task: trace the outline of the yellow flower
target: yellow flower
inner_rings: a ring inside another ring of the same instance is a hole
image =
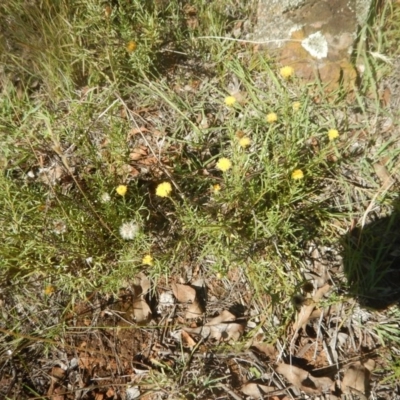
[[[249,137],[245,136],[239,139],[239,144],[242,148],[246,148],[246,147],[250,146],[251,143],[251,139]]]
[[[44,290],[44,294],[48,296],[49,296],[55,292],[55,290],[54,286],[48,285]]]
[[[328,132],[329,141],[330,140],[332,141],[338,138],[339,137],[339,133],[338,130],[334,129],[330,129]]]
[[[236,98],[233,96],[229,96],[225,97],[225,101],[224,99],[226,105],[230,107],[234,105],[236,102]]]
[[[218,184],[214,184],[212,187],[212,188],[214,192],[215,193],[216,193],[220,192],[221,188],[222,187]]]
[[[302,170],[301,169],[297,169],[292,172],[292,179],[296,180],[300,180],[304,178],[304,174]]]
[[[267,122],[273,124],[271,123],[275,123],[278,119],[278,118],[277,114],[272,112],[272,113],[267,114],[266,118]]]
[[[127,192],[127,186],[125,185],[119,185],[116,189],[117,194],[119,194],[121,196],[125,196]]]
[[[295,102],[294,101],[292,105],[293,111],[298,111],[300,109],[301,105],[302,104],[298,101]]]
[[[153,264],[153,257],[150,255],[148,254],[144,256],[142,260],[142,264],[152,266]]]
[[[127,52],[130,53],[134,52],[136,50],[137,46],[136,42],[131,40],[127,43],[126,48]]]
[[[291,75],[292,77],[294,73],[294,69],[292,67],[288,66],[285,66],[280,69],[280,74],[283,78],[287,80],[291,78]]]
[[[225,172],[229,170],[232,166],[232,165],[231,161],[227,158],[223,157],[224,158],[220,158],[216,165],[217,169],[222,170],[220,171]]]
[[[170,183],[168,182],[163,182],[158,185],[156,189],[156,195],[160,197],[167,197],[171,194],[172,190],[172,187]]]

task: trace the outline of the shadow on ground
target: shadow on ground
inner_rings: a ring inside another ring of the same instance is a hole
[[[344,271],[348,281],[350,293],[358,298],[361,305],[376,309],[383,309],[393,304],[400,304],[400,200],[398,200],[391,215],[371,222],[362,228],[355,228],[347,235],[342,238]]]

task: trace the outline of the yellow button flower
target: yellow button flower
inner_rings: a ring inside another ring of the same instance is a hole
[[[172,192],[172,187],[170,183],[168,182],[163,182],[158,185],[156,189],[156,195],[160,197],[169,197]]]
[[[296,180],[300,180],[304,178],[304,174],[302,170],[301,169],[297,169],[292,172],[292,179]]]
[[[251,142],[251,139],[249,137],[245,136],[241,138],[240,138],[238,142],[239,142],[239,144],[242,148],[246,148],[246,147],[250,146]]]
[[[117,194],[119,194],[121,196],[125,196],[127,192],[127,186],[125,185],[119,185],[116,189]]]
[[[55,291],[55,287],[50,285],[49,285],[47,286],[46,286],[44,290],[44,294],[48,296],[52,295]]]
[[[129,41],[126,46],[126,49],[128,53],[131,53],[135,51],[137,47],[137,45],[135,41]]]
[[[236,98],[233,96],[229,96],[225,97],[225,101],[224,99],[226,105],[230,107],[234,105],[236,102]]]
[[[292,105],[293,111],[298,111],[300,109],[301,105],[302,104],[298,101],[295,102],[294,101]]]
[[[231,161],[227,158],[223,157],[224,158],[220,158],[216,165],[216,168],[223,172],[225,172],[229,170],[232,166],[232,165]]]
[[[278,118],[277,114],[272,112],[272,113],[267,114],[266,119],[267,122],[271,124],[276,122],[278,119]]]
[[[214,184],[212,187],[212,188],[215,194],[216,193],[217,193],[221,191],[221,186],[218,184]]]
[[[283,78],[287,80],[291,78],[292,77],[294,73],[294,69],[292,67],[288,66],[285,66],[280,69],[280,74]]]
[[[339,137],[339,133],[338,130],[334,129],[330,129],[328,132],[329,141],[330,140],[332,141],[338,138]]]
[[[142,260],[142,264],[150,266],[154,265],[153,264],[153,257],[150,255],[148,254],[144,256]]]

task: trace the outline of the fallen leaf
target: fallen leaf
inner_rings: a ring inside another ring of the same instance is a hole
[[[266,343],[253,343],[252,346],[253,347],[262,353],[264,353],[267,357],[271,359],[275,358],[276,354],[276,350],[275,350],[274,346],[271,345]]]
[[[184,346],[187,347],[192,348],[196,346],[196,342],[194,340],[186,331],[182,330],[181,331],[181,339]]]
[[[250,396],[256,399],[264,398],[264,395],[275,391],[277,389],[275,388],[270,386],[262,385],[261,384],[248,382],[242,386],[241,390],[245,395]]]
[[[189,305],[185,314],[185,318],[190,319],[194,319],[199,317],[204,314],[204,310],[203,308],[197,299],[193,302],[193,303]]]
[[[134,289],[135,296],[138,297],[142,295],[142,296],[147,294],[150,289],[151,286],[149,278],[142,272],[139,272],[135,277],[133,285]]]
[[[140,164],[145,165],[151,165],[156,164],[158,163],[158,159],[155,157],[151,156],[141,160],[140,163]]]
[[[220,315],[214,318],[201,327],[193,328],[184,328],[187,332],[202,336],[205,339],[212,339],[220,341],[238,340],[243,333],[245,328],[243,323],[232,322],[236,320],[236,317],[228,311],[224,310]]]
[[[369,360],[363,364],[359,361],[354,363],[349,366],[344,375],[341,388],[344,394],[352,394],[359,395],[361,394],[367,397],[369,394],[370,376],[375,364],[374,360]]]
[[[151,317],[151,310],[149,306],[145,300],[141,298],[137,298],[133,303],[133,315],[136,322],[139,323],[148,322]]]
[[[207,326],[216,325],[224,322],[228,322],[235,321],[236,319],[235,315],[226,310],[224,310],[216,317],[215,317],[205,324]]]
[[[210,327],[211,329],[210,338],[219,341],[224,341],[226,342],[230,340],[234,340],[236,341],[240,338],[244,331],[244,327],[243,324],[235,323],[223,323],[215,325]]]
[[[318,289],[314,296],[313,296],[311,304],[307,305],[307,304],[303,305],[297,316],[297,320],[294,325],[294,329],[296,332],[305,326],[310,318],[314,310],[316,303],[318,303],[321,299],[330,289],[330,286],[331,285],[327,284],[322,287]]]
[[[308,394],[320,394],[328,391],[334,382],[329,377],[314,377],[307,371],[292,365],[282,363],[277,366],[276,371],[284,376],[289,383],[293,384],[297,388]]]
[[[127,141],[128,140],[131,138],[131,137],[141,133],[150,132],[148,129],[143,126],[142,127],[132,128],[128,133]]]
[[[194,302],[196,297],[196,290],[192,287],[188,285],[179,284],[173,283],[171,286],[174,295],[178,301],[178,302],[183,303]]]
[[[53,367],[50,374],[53,377],[57,379],[60,379],[64,378],[65,372],[66,371],[59,367]]]

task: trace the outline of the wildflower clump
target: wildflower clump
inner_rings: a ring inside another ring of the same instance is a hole
[[[232,165],[231,161],[227,158],[225,157],[223,157],[219,159],[216,165],[216,168],[223,172],[225,172],[229,170],[232,166]]]
[[[287,80],[291,78],[292,77],[294,73],[294,69],[292,67],[288,66],[285,66],[280,69],[280,74],[283,78]]]
[[[297,169],[292,172],[292,179],[295,180],[300,180],[304,178],[304,174],[302,170],[301,169]]]
[[[140,229],[138,224],[133,221],[129,221],[122,224],[119,229],[120,236],[125,240],[133,240],[137,235]]]
[[[339,137],[339,133],[338,130],[334,129],[330,129],[328,132],[328,137],[330,141],[332,141],[338,138]]]
[[[156,195],[160,197],[169,197],[172,192],[172,187],[170,183],[168,182],[163,182],[158,185],[156,189]]]
[[[236,98],[233,96],[226,96],[224,102],[225,100],[225,104],[229,107],[232,107],[236,102]]]
[[[148,254],[144,256],[142,260],[142,264],[145,265],[152,266],[153,264],[153,257],[149,254]]]
[[[127,43],[126,48],[127,52],[130,53],[134,52],[136,50],[137,46],[136,42],[131,40]]]
[[[121,196],[125,196],[127,192],[127,186],[125,185],[119,185],[116,189],[117,194]]]
[[[245,136],[241,137],[243,138],[240,138],[238,142],[241,147],[244,148],[245,148],[251,145],[251,139],[249,137]]]
[[[266,120],[267,122],[271,124],[277,122],[278,118],[277,114],[273,112],[268,114],[267,113]]]

